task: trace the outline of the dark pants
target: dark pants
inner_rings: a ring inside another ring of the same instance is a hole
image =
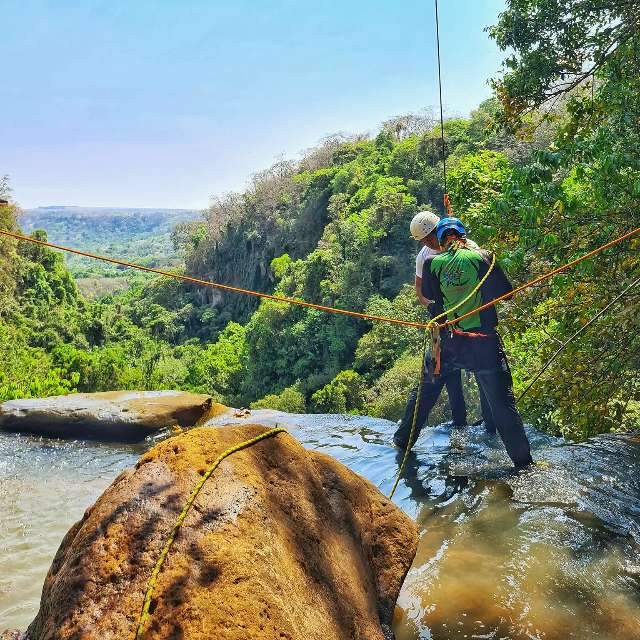
[[[416,425],[412,445],[416,440],[428,420],[429,415],[438,400],[444,386],[447,386],[454,425],[461,426],[466,424],[466,408],[462,391],[461,371],[453,369],[449,372],[445,372],[431,380],[426,372],[421,391],[421,397],[416,418]],[[418,388],[416,387],[410,394],[404,415],[394,436],[394,443],[405,449],[408,441],[412,425]],[[451,389],[454,389],[454,401],[451,394]]]
[[[495,434],[497,429],[493,417],[490,405],[476,374],[475,377],[477,383],[480,401],[482,418],[484,423],[485,429],[489,434]]]
[[[467,423],[467,413],[462,384],[461,370],[453,370],[444,382],[444,386],[446,386],[453,424],[456,426],[465,426]]]
[[[512,380],[505,353],[498,335],[494,331],[480,337],[473,337],[443,332],[441,346],[441,375],[432,380],[426,372],[419,399],[414,436],[411,443],[408,442],[412,425],[417,393],[415,389],[410,395],[405,414],[394,436],[394,443],[403,448],[413,445],[428,418],[429,413],[437,401],[442,387],[453,374],[461,369],[469,370],[474,372],[480,391],[480,397],[487,428],[495,427],[502,439],[508,454],[516,467],[522,467],[532,462],[529,443],[525,433],[522,420],[517,410],[512,387]]]

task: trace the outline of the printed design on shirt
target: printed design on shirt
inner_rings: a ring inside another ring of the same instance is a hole
[[[445,285],[451,287],[458,287],[463,285],[462,278],[463,280],[464,271],[461,266],[454,264],[445,268],[442,273],[442,277]]]
[[[447,313],[449,319],[462,316],[480,306],[482,302],[482,295],[480,291],[473,291],[480,278],[480,266],[482,262],[482,255],[477,251],[465,248],[453,250],[435,256],[430,263],[430,268],[438,281],[444,309]],[[471,315],[460,323],[460,328],[466,330],[477,328],[481,325],[480,313]],[[449,312],[454,307],[458,308]]]

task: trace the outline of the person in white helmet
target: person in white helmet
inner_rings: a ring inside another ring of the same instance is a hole
[[[422,278],[424,263],[429,256],[439,254],[442,250],[437,238],[435,230],[440,218],[433,211],[425,210],[415,214],[410,224],[410,232],[412,237],[422,245],[420,250],[416,257],[416,265],[415,284],[416,294],[422,305],[429,306],[434,303],[423,296],[422,292]],[[456,370],[442,380],[443,384],[434,385],[433,391],[435,395],[434,404],[443,386],[446,386],[451,412],[453,427],[459,427],[467,425],[467,413],[462,386],[461,374],[460,370]],[[495,433],[495,427],[485,399],[480,391],[481,407],[486,430],[491,433]],[[417,389],[410,395],[405,414],[401,423],[403,424],[412,419]],[[478,245],[471,240],[467,240],[469,246],[479,250]],[[395,438],[398,446],[406,446],[406,442],[400,442],[401,439]],[[429,362],[428,356],[424,366]]]
[[[421,290],[423,266],[426,259],[429,255],[434,255],[440,252],[440,248],[435,233],[435,229],[440,218],[432,211],[425,210],[418,213],[414,216],[410,224],[410,231],[411,235],[416,241],[420,242],[422,246],[416,257],[416,265],[415,286],[416,294],[421,304],[428,306],[429,302],[422,294]]]
[[[420,250],[416,257],[416,265],[415,286],[416,294],[421,304],[428,306],[433,302],[426,299],[422,293],[422,276],[424,263],[428,256],[439,254],[441,250],[435,233],[435,229],[440,219],[438,215],[431,211],[426,210],[418,213],[414,216],[410,224],[410,232],[412,237],[422,245]],[[449,400],[453,426],[466,426],[467,412],[462,387],[461,372],[457,370],[448,376],[445,383]],[[408,404],[412,407],[415,400],[410,399]]]
[[[441,252],[441,248],[438,242],[435,232],[436,227],[440,219],[438,215],[431,211],[427,210],[419,212],[415,215],[410,224],[410,232],[412,237],[423,245],[416,257],[416,273],[415,282],[416,294],[421,303],[426,306],[432,303],[422,296],[421,286],[423,269],[425,261],[430,255],[434,255]],[[468,245],[474,249],[479,250],[478,245],[471,240],[467,240]]]

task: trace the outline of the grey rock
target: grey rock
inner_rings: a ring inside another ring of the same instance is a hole
[[[185,427],[194,425],[211,409],[211,398],[205,395],[174,391],[116,391],[99,393],[75,394],[37,399],[26,399],[6,401],[0,405],[0,430],[39,434],[44,436],[112,441],[141,441],[147,436],[164,428],[174,426]]]

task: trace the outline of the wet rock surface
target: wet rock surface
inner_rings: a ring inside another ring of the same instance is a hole
[[[157,582],[145,637],[159,640],[173,638],[340,640],[345,638],[392,639],[390,627],[397,595],[417,549],[417,525],[371,484],[329,456],[304,449],[290,434],[279,434],[227,458],[205,484],[176,539]],[[30,640],[129,638],[134,633],[152,567],[194,485],[222,450],[268,430],[263,425],[245,424],[237,426],[198,428],[158,444],[142,456],[135,468],[124,470],[64,538],[45,581],[40,609],[28,632]]]
[[[111,441],[140,441],[150,434],[171,426],[192,426],[212,407],[211,399],[205,395],[174,391],[119,391],[99,393],[75,394],[38,399],[11,400],[0,404],[0,430],[36,434],[51,437],[75,438]]]
[[[417,521],[420,537],[417,554],[401,589],[393,627],[397,640],[493,638],[519,640],[637,640],[640,635],[640,441],[638,433],[601,435],[577,444],[527,428],[535,459],[541,463],[524,473],[514,475],[500,439],[486,435],[481,426],[455,430],[443,425],[423,429],[393,500]],[[43,581],[64,535],[122,471],[135,465],[141,454],[172,433],[164,430],[135,445],[54,439],[0,431],[0,607],[0,628],[26,629],[38,611]],[[326,415],[294,415],[264,410],[236,413],[219,407],[199,424],[284,426],[308,448],[329,454],[389,493],[403,453],[391,446],[395,423],[364,416]]]

